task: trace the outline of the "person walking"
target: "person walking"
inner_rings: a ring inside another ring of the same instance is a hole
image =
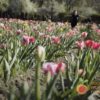
[[[75,28],[75,27],[77,24],[79,17],[77,10],[76,10],[72,13],[71,20],[71,27],[72,29]]]

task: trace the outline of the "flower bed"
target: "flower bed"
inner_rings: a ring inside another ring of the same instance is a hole
[[[3,84],[5,88],[6,86],[7,93],[6,97],[10,100],[23,100],[58,100],[58,98],[61,100],[76,100],[77,97],[82,98],[80,97],[88,98],[89,95],[93,92],[91,86],[92,88],[92,83],[95,77],[97,72],[99,72],[100,68],[100,43],[99,26],[94,23],[90,26],[87,24],[82,24],[78,23],[78,25],[75,29],[71,30],[70,25],[69,23],[65,22],[66,23],[57,22],[55,23],[50,21],[46,22],[27,20],[25,21],[17,19],[0,19],[0,72],[0,76],[2,81],[1,84],[1,90]],[[17,76],[18,80],[15,80]]]

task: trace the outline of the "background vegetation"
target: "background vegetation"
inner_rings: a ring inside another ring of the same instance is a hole
[[[85,17],[92,16],[94,15],[99,16],[100,10],[100,0],[24,0],[24,3],[23,0],[0,0],[0,17],[15,17],[25,19],[40,19],[45,20],[49,19],[56,20],[64,20],[70,18],[68,17],[73,10],[76,9],[78,10],[79,14]]]

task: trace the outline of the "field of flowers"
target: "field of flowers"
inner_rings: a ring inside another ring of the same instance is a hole
[[[0,100],[87,100],[87,97],[93,92],[92,85],[93,81],[98,73],[99,75],[100,67],[100,26],[94,23],[92,24],[84,24],[78,23],[77,27],[76,28],[72,30],[70,26],[70,23],[66,22],[59,22],[43,21],[39,21],[25,20],[25,21],[18,19],[2,19],[1,17],[0,22]]]

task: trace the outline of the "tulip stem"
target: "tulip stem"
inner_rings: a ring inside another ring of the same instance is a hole
[[[36,69],[36,100],[40,100],[40,78],[39,80],[40,74],[40,67],[41,63],[40,60],[37,64]]]

